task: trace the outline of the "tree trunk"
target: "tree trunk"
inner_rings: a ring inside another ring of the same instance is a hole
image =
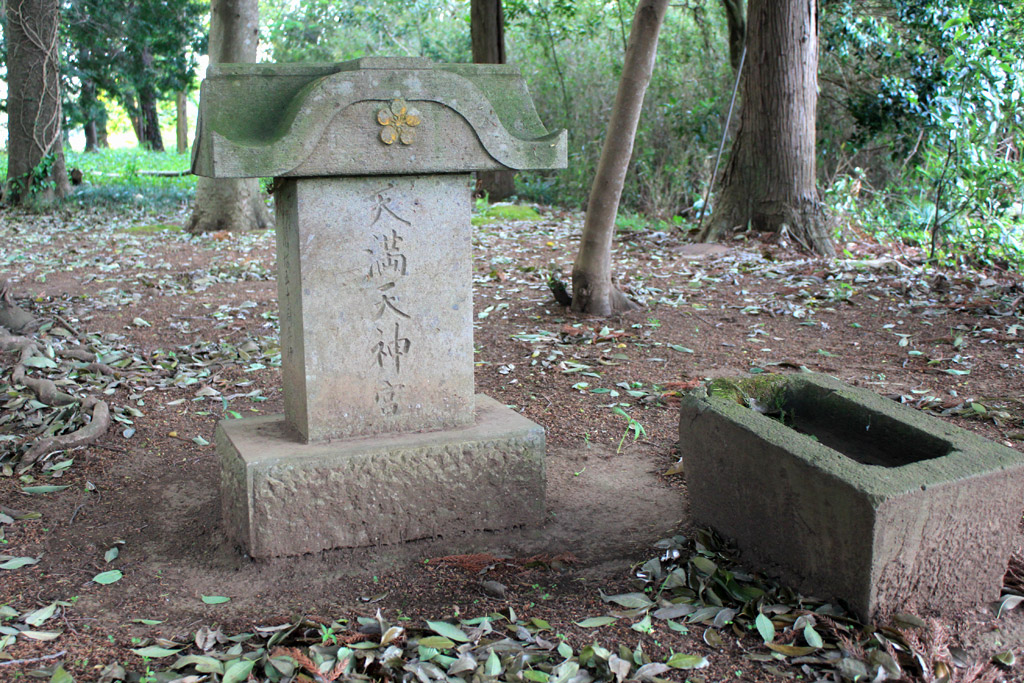
[[[98,143],[95,111],[100,104],[97,98],[97,89],[95,83],[90,79],[83,79],[81,84],[79,100],[79,105],[85,117],[83,128],[85,139],[85,152],[96,152]]]
[[[94,152],[101,147],[105,148],[111,146],[106,139],[106,109],[102,102],[95,96],[95,89],[93,89],[92,103],[87,105],[89,109],[85,109],[87,104],[85,100],[85,83],[82,83],[82,107],[88,118],[82,128],[85,132],[85,152]]]
[[[160,128],[157,107],[157,93],[151,85],[139,88],[139,108],[140,128],[142,135],[141,144],[152,151],[165,152]],[[150,78],[154,78],[153,69],[153,56],[148,47],[142,50],[141,59],[144,73]]]
[[[188,129],[187,106],[187,94],[183,91],[179,91],[176,96],[176,150],[178,154],[184,154],[188,149]]]
[[[152,151],[161,152],[165,151],[161,133],[158,115],[156,97],[154,92],[147,88],[140,95],[139,103],[142,139],[142,145]]]
[[[504,20],[501,0],[471,0],[471,38],[473,62],[479,64],[506,64],[506,57],[504,39]],[[503,200],[513,195],[515,191],[513,171],[485,171],[477,173],[477,190],[486,193],[490,200]]]
[[[63,150],[58,27],[59,21],[59,3],[55,0],[6,0],[8,103],[8,167],[4,198],[9,203],[47,203],[64,196],[70,191]]]
[[[122,104],[128,116],[137,140],[139,147],[145,147],[145,137],[139,108],[133,95],[129,93],[124,94]]]
[[[96,122],[93,120],[88,120],[83,127],[85,141],[84,152],[96,152],[98,149],[98,143]]]
[[[262,198],[257,179],[229,179],[198,177],[195,202],[187,230],[193,234],[223,230],[237,231],[273,227],[273,221]],[[243,63],[256,61],[258,30],[258,0],[212,0],[209,42],[210,63]]]
[[[738,70],[742,54],[746,31],[746,25],[743,0],[721,0],[726,14],[729,38],[730,63],[734,73]]]
[[[105,108],[100,102],[100,107],[97,111],[97,118],[95,122],[97,137],[97,143],[99,148],[105,149],[109,148],[107,125],[108,116]]]
[[[580,248],[573,266],[572,277],[573,291],[572,310],[600,315],[607,315],[638,307],[613,285],[611,279],[611,248],[618,206],[628,169],[645,93],[652,75],[656,54],[658,37],[668,5],[668,0],[641,0],[636,8],[624,61],[623,69],[608,127],[600,161],[590,194]]]
[[[723,190],[711,220],[700,236],[703,241],[718,239],[734,230],[749,226],[759,231],[784,232],[810,250],[823,255],[833,255],[834,249],[816,190],[815,138],[818,48],[818,19],[816,2],[805,0],[750,0],[748,7],[748,53],[742,81],[741,121],[729,162],[723,174]]]

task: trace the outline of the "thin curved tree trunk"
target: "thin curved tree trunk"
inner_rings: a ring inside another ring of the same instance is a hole
[[[8,85],[8,166],[3,199],[9,203],[48,203],[69,193],[70,185],[67,177],[63,147],[58,28],[59,20],[59,3],[55,0],[8,0],[3,8],[6,14]]]
[[[668,0],[641,0],[636,9],[625,56],[623,69],[607,131],[601,157],[590,194],[580,248],[572,270],[572,309],[578,312],[607,315],[635,308],[636,304],[613,286],[611,279],[611,250],[617,212],[628,169],[645,93],[652,74],[656,55],[658,36],[667,10]]]
[[[734,73],[739,69],[746,33],[746,23],[744,7],[744,0],[721,0],[726,15],[729,38],[730,63]]]
[[[759,231],[786,232],[808,249],[823,255],[834,255],[834,245],[828,233],[823,208],[817,196],[815,150],[818,47],[818,23],[817,2],[813,0],[749,0],[747,27],[748,52],[742,80],[741,121],[729,162],[723,174],[723,189],[711,220],[699,236],[702,241],[714,241],[747,226]]]
[[[223,230],[238,231],[273,227],[273,221],[261,195],[258,179],[235,179],[198,177],[193,214],[186,229],[193,234]],[[209,45],[210,63],[249,63],[256,62],[258,30],[258,0],[212,0]]]

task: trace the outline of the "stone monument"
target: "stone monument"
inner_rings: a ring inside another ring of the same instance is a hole
[[[419,59],[368,58],[339,64],[212,65],[203,84],[192,171],[208,177],[274,177],[284,414],[220,422],[215,440],[222,464],[222,511],[227,532],[254,557],[292,555],[337,547],[382,544],[468,531],[538,524],[544,516],[545,448],[543,428],[484,395],[475,395],[473,372],[471,245],[472,171],[564,168],[566,161],[566,132],[547,134],[515,66],[435,64]]]

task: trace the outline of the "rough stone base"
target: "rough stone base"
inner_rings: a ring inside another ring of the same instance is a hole
[[[385,544],[476,530],[500,529],[541,523],[545,509],[545,440],[543,428],[486,396],[478,395],[476,424],[445,431],[383,435],[305,444],[287,426],[282,415],[219,422],[216,441],[222,464],[222,514],[228,534],[254,557],[295,555],[333,548]]]
[[[679,444],[684,459],[691,513],[696,523],[711,526],[736,542],[747,561],[822,599],[838,596],[863,618],[877,618],[893,611],[949,612],[998,597],[1021,514],[1024,485],[1024,455],[863,389],[851,387],[824,376],[795,374],[774,385],[771,397],[757,397],[781,410],[787,422],[819,436],[815,439],[724,396],[690,396],[682,401]]]

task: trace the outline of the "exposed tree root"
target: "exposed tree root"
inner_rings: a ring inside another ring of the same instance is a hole
[[[18,306],[14,301],[9,281],[4,281],[0,286],[0,326],[9,330],[14,334],[22,334],[30,332],[38,328],[39,322],[34,316]]]
[[[37,343],[27,337],[11,335],[5,328],[0,327],[0,347],[3,351],[19,353],[19,359],[12,369],[11,378],[13,383],[25,386],[32,390],[40,402],[53,406],[72,404],[78,402],[76,398],[59,390],[54,382],[48,379],[42,379],[28,376],[26,363],[32,356],[44,356],[40,347]]]
[[[572,276],[573,290],[571,301],[571,309],[576,312],[606,317],[620,314],[641,308],[641,306],[632,300],[623,292],[614,286],[609,278],[595,277],[590,273],[574,267]]]
[[[42,439],[38,441],[22,456],[20,468],[32,464],[44,454],[56,451],[67,450],[89,444],[103,436],[109,428],[111,420],[109,408],[106,402],[89,396],[81,402],[83,410],[92,410],[92,418],[90,422],[77,430],[67,434]]]
[[[39,321],[14,303],[8,282],[4,282],[0,289],[0,319],[12,326],[0,325],[0,352],[17,354],[18,359],[11,369],[10,378],[12,384],[25,386],[35,395],[38,401],[49,406],[63,406],[81,403],[82,411],[91,413],[91,421],[73,432],[39,439],[20,458],[19,469],[23,470],[37,461],[45,454],[74,448],[94,442],[105,434],[111,423],[109,406],[105,401],[92,397],[80,399],[61,390],[53,380],[30,376],[28,360],[34,357],[47,358],[40,344],[22,333],[39,328]],[[86,369],[91,372],[120,376],[119,372],[104,364],[98,363],[95,355],[79,348],[57,352],[59,357],[70,358],[89,363]]]
[[[97,356],[94,354],[83,349],[65,349],[56,351],[57,355],[62,358],[69,358],[88,363],[84,368],[86,371],[118,378],[125,376],[125,373],[113,368],[106,364],[97,362]]]

